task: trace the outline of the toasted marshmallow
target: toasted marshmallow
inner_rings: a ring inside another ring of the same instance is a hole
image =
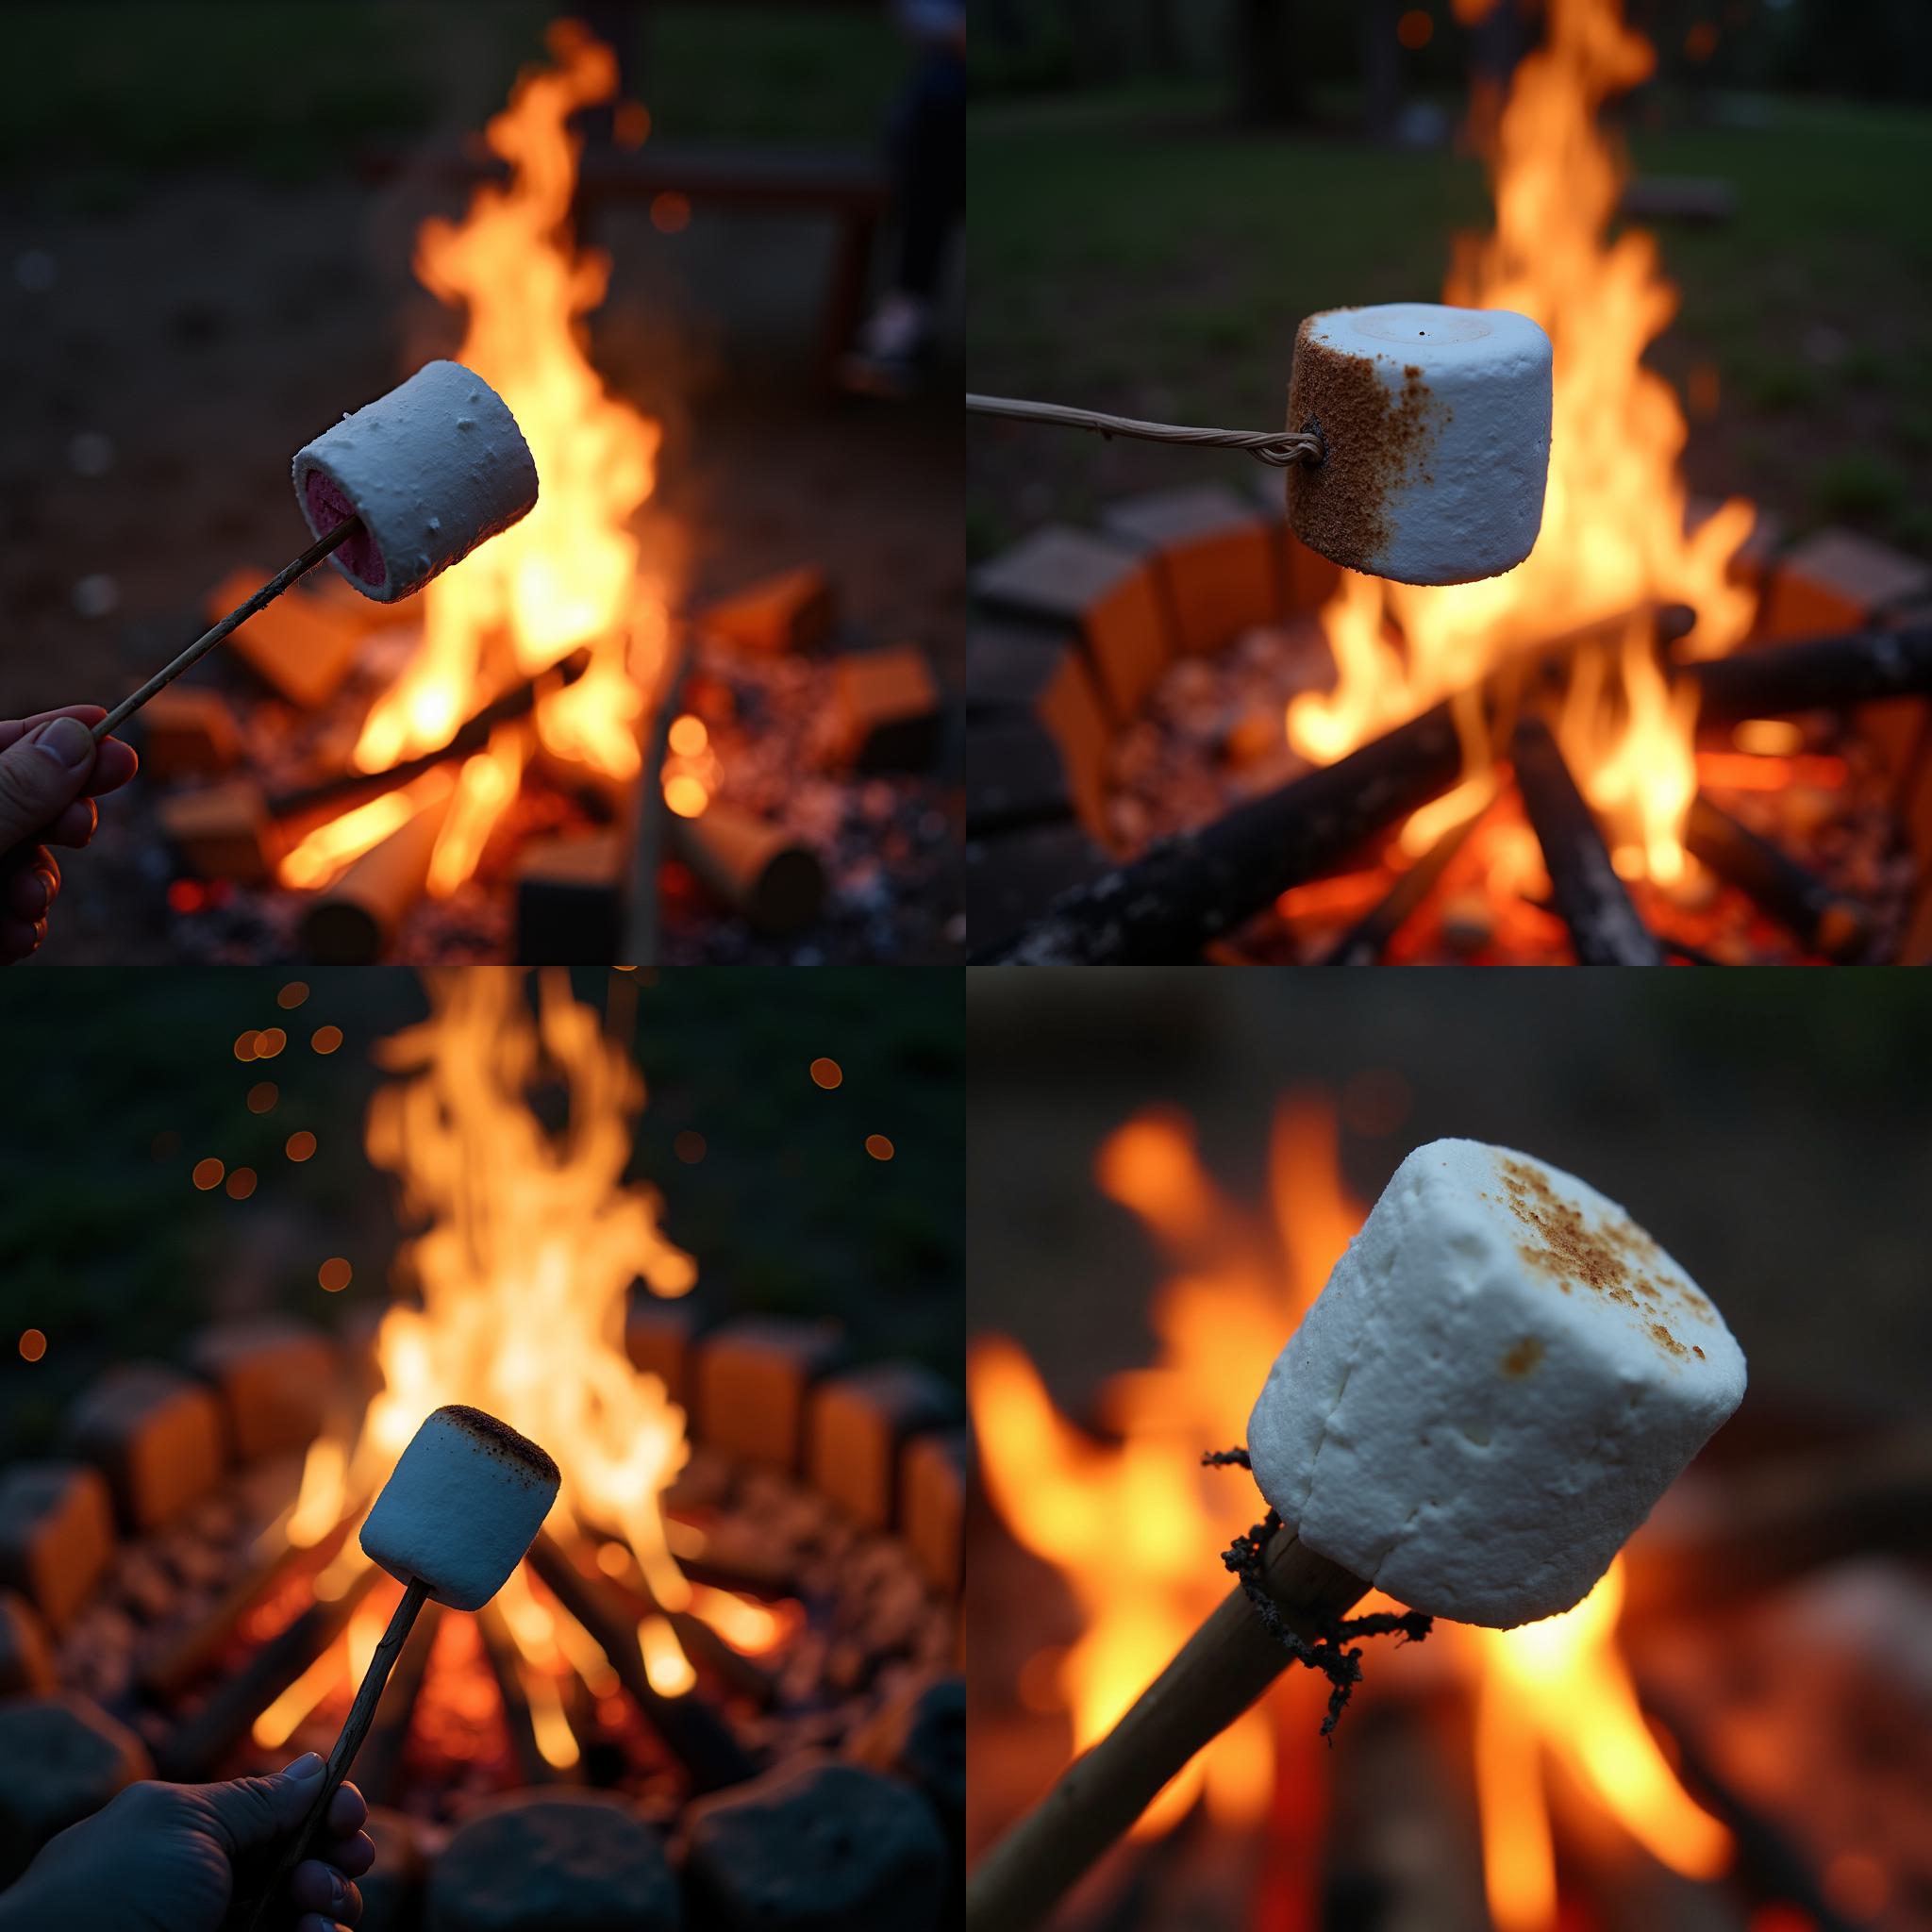
[[[1296,335],[1287,427],[1320,432],[1326,451],[1323,462],[1287,468],[1290,523],[1304,542],[1347,568],[1408,583],[1438,585],[1482,579],[1510,569],[1528,556],[1540,532],[1548,466],[1553,406],[1553,350],[1538,324],[1515,312],[1407,303],[1326,311],[1307,317]]]
[[[1309,1546],[1416,1609],[1506,1628],[1568,1609],[1586,1595],[1672,1481],[1743,1397],[1745,1359],[1716,1308],[1681,1267],[1617,1206],[1580,1180],[1530,1157],[1460,1139],[1418,1147],[1403,1161],[1271,1372],[1249,1422],[1253,1474],[1270,1503]]]
[[[434,1600],[462,1611],[479,1608],[508,1580],[541,1526],[560,1486],[560,1472],[546,1452],[502,1422],[475,1407],[451,1404],[427,1416],[399,1459],[363,1524],[359,1541],[366,1555],[400,1582],[422,1581]]]
[[[393,391],[356,411],[297,452],[291,470],[302,514],[318,538],[354,515],[363,525],[329,555],[332,566],[366,597],[391,603],[413,593],[476,546],[519,521],[536,503],[539,485],[534,460],[509,408],[481,377],[460,364],[440,359],[427,364]]]

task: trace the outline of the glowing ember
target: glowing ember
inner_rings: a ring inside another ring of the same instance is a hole
[[[467,329],[454,358],[483,375],[509,406],[535,458],[541,487],[537,506],[524,520],[435,580],[423,593],[424,642],[405,674],[370,711],[354,755],[358,768],[375,773],[447,743],[462,722],[501,691],[582,647],[591,655],[583,676],[541,699],[533,720],[501,729],[487,752],[466,762],[430,867],[429,891],[446,896],[473,872],[493,828],[515,797],[533,749],[621,779],[641,770],[640,730],[666,650],[666,610],[660,589],[643,573],[629,520],[653,492],[659,427],[606,389],[588,357],[584,317],[605,295],[608,260],[576,249],[568,224],[580,144],[565,129],[574,110],[612,95],[618,76],[612,53],[575,23],[558,22],[547,36],[555,68],[526,71],[486,132],[490,147],[511,167],[508,184],[480,187],[460,225],[430,219],[419,232],[416,274],[432,293],[467,310]],[[314,856],[299,849],[282,867],[283,882],[307,888],[327,881]]]
[[[1141,1113],[1101,1145],[1095,1170],[1101,1189],[1139,1215],[1169,1254],[1174,1271],[1155,1291],[1149,1315],[1160,1349],[1154,1366],[1112,1378],[1101,1395],[1106,1441],[1061,1418],[1028,1358],[1009,1341],[991,1337],[973,1345],[968,1381],[989,1496],[1018,1541],[1059,1569],[1085,1620],[1075,1642],[1030,1659],[1020,1689],[1029,1707],[1068,1711],[1076,1751],[1109,1727],[1226,1591],[1213,1555],[1260,1512],[1252,1486],[1197,1468],[1200,1453],[1242,1441],[1258,1374],[1314,1299],[1366,1211],[1341,1182],[1334,1110],[1324,1100],[1304,1094],[1280,1108],[1272,1148],[1270,1215],[1258,1218],[1223,1194],[1199,1165],[1188,1122],[1170,1111]],[[1542,1777],[1543,1751],[1559,1760],[1627,1832],[1677,1873],[1713,1877],[1729,1860],[1729,1837],[1685,1795],[1645,1724],[1614,1640],[1622,1586],[1621,1560],[1584,1603],[1566,1615],[1506,1633],[1442,1625],[1435,1642],[1466,1674],[1476,1703],[1475,1754],[1490,1903],[1499,1932],[1546,1932],[1557,1924],[1554,1854]],[[1245,1715],[1163,1791],[1136,1827],[1142,1836],[1172,1828],[1202,1793],[1217,1822],[1236,1827],[1260,1824],[1274,1789],[1291,1789],[1282,1754],[1309,1749],[1324,1691],[1308,1674],[1290,1673],[1270,1696],[1281,1722],[1260,1707]],[[1362,1610],[1397,1607],[1372,1591]]]
[[[1454,305],[1516,309],[1541,324],[1555,345],[1555,391],[1550,468],[1541,534],[1529,558],[1508,574],[1474,584],[1424,589],[1349,575],[1321,615],[1338,670],[1331,693],[1296,698],[1285,721],[1294,749],[1323,764],[1449,695],[1465,691],[1518,648],[1657,600],[1690,606],[1697,620],[1683,647],[1692,656],[1723,655],[1746,633],[1756,596],[1728,578],[1729,562],[1752,528],[1753,507],[1736,498],[1686,536],[1684,486],[1676,467],[1687,429],[1673,391],[1640,359],[1675,307],[1650,236],[1629,228],[1607,242],[1623,172],[1594,124],[1602,101],[1645,78],[1654,63],[1650,43],[1623,25],[1617,0],[1552,0],[1546,45],[1522,61],[1501,116],[1491,165],[1497,225],[1489,237],[1461,237],[1443,299]],[[1669,883],[1687,864],[1679,838],[1692,781],[1689,713],[1665,700],[1645,644],[1624,650],[1613,672],[1589,648],[1580,654],[1564,745],[1587,797],[1615,822],[1624,869]],[[1465,756],[1474,775],[1489,759],[1485,736],[1464,720]]]

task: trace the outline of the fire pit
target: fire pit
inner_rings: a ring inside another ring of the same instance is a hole
[[[1555,343],[1555,417],[1542,530],[1527,560],[1478,583],[1426,590],[1337,571],[1284,528],[1278,481],[1165,491],[1115,505],[1098,532],[1053,525],[979,567],[971,654],[969,859],[975,952],[1011,962],[1608,963],[1924,959],[1932,937],[1932,801],[1924,762],[1932,658],[1924,625],[1932,570],[1846,533],[1825,532],[1787,552],[1749,502],[1690,503],[1677,469],[1688,429],[1673,391],[1640,359],[1674,305],[1647,235],[1609,235],[1622,178],[1595,119],[1604,100],[1647,74],[1651,49],[1605,5],[1552,9],[1548,42],[1518,69],[1491,155],[1496,231],[1459,242],[1445,300],[1532,315]]]
[[[401,1590],[360,1552],[356,1529],[421,1414],[449,1399],[488,1403],[543,1437],[563,1472],[563,1496],[525,1563],[475,1616],[428,1606],[405,1648],[354,1774],[377,1808],[368,1926],[464,1924],[480,1885],[506,1925],[570,1923],[606,1891],[648,1924],[819,1924],[829,1899],[911,1931],[933,1924],[957,1871],[964,1724],[957,1668],[965,1449],[947,1385],[907,1362],[852,1363],[836,1326],[801,1318],[706,1321],[692,1296],[698,1264],[661,1233],[658,1191],[624,1176],[642,1083],[629,1055],[556,976],[532,1014],[515,975],[473,971],[438,982],[431,1019],[388,1042],[368,1141],[424,1228],[397,1260],[412,1291],[343,1343],[284,1319],[218,1323],[192,1339],[180,1360],[115,1366],[79,1396],[58,1431],[60,1457],[0,1471],[0,1883],[9,1882],[43,1840],[144,1774],[196,1781],[273,1767],[332,1740]],[[793,1847],[779,1878],[746,1843]]]

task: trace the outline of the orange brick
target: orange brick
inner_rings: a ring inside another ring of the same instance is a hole
[[[969,774],[974,767],[977,734],[1008,715],[1028,715],[1050,736],[1058,751],[1070,799],[1090,830],[1102,824],[1102,787],[1109,734],[1099,697],[1072,632],[981,620],[970,627],[967,641],[967,757]]]
[[[705,608],[694,620],[703,631],[746,649],[774,653],[812,648],[829,635],[837,615],[833,590],[821,570],[809,565],[766,577]]]
[[[1807,538],[1786,556],[1775,571],[1756,634],[1764,641],[1776,641],[1851,630],[1862,626],[1885,607],[1932,598],[1932,567],[1847,530],[1826,529]]]
[[[1113,720],[1124,720],[1135,712],[1173,655],[1174,642],[1146,562],[1130,549],[1077,529],[1049,525],[974,572],[973,594],[984,608],[1021,619],[1068,625],[1078,632]]]
[[[142,768],[143,775],[152,778],[211,774],[233,768],[241,755],[240,732],[232,709],[218,691],[177,684],[156,694],[140,712]]]
[[[625,1335],[626,1353],[634,1368],[660,1378],[673,1401],[683,1404],[689,1400],[689,1362],[698,1326],[695,1313],[687,1300],[666,1301],[640,1293],[627,1313]]]
[[[1278,555],[1273,530],[1257,510],[1225,486],[1207,485],[1148,493],[1112,505],[1104,519],[1108,532],[1148,555],[1166,596],[1180,648],[1191,652],[1216,651],[1252,625],[1271,621],[1280,614],[1281,589]]]
[[[229,879],[243,884],[264,883],[273,874],[276,834],[259,789],[251,781],[239,779],[194,791],[171,793],[160,802],[158,814],[162,831],[184,867],[205,878]]]
[[[835,1334],[823,1325],[777,1318],[748,1318],[733,1322],[712,1333],[698,1345],[692,1379],[698,1433],[706,1444],[745,1458],[795,1470],[802,1455],[807,1400],[810,1388],[836,1366],[841,1350]]]
[[[939,751],[943,715],[941,691],[922,650],[910,645],[841,656],[833,666],[834,691],[841,712],[843,736],[849,757],[860,770],[923,770],[931,766]]]
[[[0,1480],[0,1582],[19,1592],[58,1633],[85,1601],[112,1558],[116,1540],[108,1485],[97,1471],[81,1463],[20,1463],[13,1465]]]
[[[225,1462],[220,1407],[208,1389],[160,1364],[132,1363],[106,1371],[78,1397],[66,1422],[70,1448],[103,1472],[124,1527],[137,1534],[159,1527],[215,1487]]]
[[[0,1699],[48,1694],[56,1688],[56,1677],[46,1632],[40,1617],[24,1598],[10,1591],[0,1591]]]
[[[188,1359],[197,1374],[212,1386],[220,1398],[229,1448],[239,1460],[247,1461],[305,1448],[321,1431],[337,1382],[340,1359],[335,1343],[321,1331],[294,1320],[267,1317],[222,1324],[203,1330],[189,1343]]]
[[[961,1429],[914,1437],[904,1448],[901,1470],[901,1532],[931,1581],[943,1591],[957,1594],[963,1579],[965,1499],[970,1459],[967,1432]]]
[[[283,698],[306,709],[319,707],[337,691],[348,675],[366,627],[332,597],[325,598],[298,588],[287,591],[234,631],[224,647],[235,653]],[[264,577],[239,571],[225,578],[210,594],[208,607],[211,622],[240,605],[259,588]]]
[[[953,1420],[958,1407],[949,1388],[929,1372],[911,1364],[885,1363],[851,1372],[820,1384],[811,1394],[808,1425],[808,1468],[815,1486],[862,1525],[879,1530],[891,1527],[899,1516],[898,1450],[906,1440]]]

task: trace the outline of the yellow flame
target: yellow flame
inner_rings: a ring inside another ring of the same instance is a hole
[[[526,756],[526,738],[519,727],[500,727],[492,736],[488,749],[464,762],[447,819],[436,845],[426,881],[428,893],[436,897],[447,897],[471,874],[498,819],[517,793]]]
[[[318,890],[331,883],[352,862],[411,821],[418,813],[448,794],[454,782],[447,772],[439,767],[426,772],[408,785],[381,795],[314,829],[285,855],[276,868],[281,883],[296,890]]]
[[[527,70],[486,132],[491,148],[511,165],[508,183],[478,188],[463,222],[425,221],[418,236],[417,276],[442,301],[467,309],[467,329],[455,358],[480,374],[505,398],[533,453],[541,496],[529,515],[430,583],[424,594],[425,640],[401,679],[371,710],[355,752],[357,766],[373,772],[444,743],[492,691],[587,646],[592,662],[576,683],[545,696],[535,714],[536,732],[549,753],[623,778],[640,770],[639,729],[666,644],[664,596],[641,575],[639,544],[627,523],[654,491],[659,426],[607,391],[589,358],[583,316],[605,296],[609,264],[604,256],[576,250],[568,225],[580,143],[566,130],[570,114],[614,92],[618,73],[611,52],[575,23],[559,22],[547,36],[555,68]],[[438,890],[450,891],[479,852],[513,789],[477,792],[440,838]]]
[[[1321,617],[1337,663],[1336,689],[1290,707],[1288,736],[1302,755],[1326,764],[1372,736],[1474,683],[1513,651],[1570,628],[1614,618],[1646,599],[1690,605],[1697,620],[1683,647],[1690,656],[1722,656],[1746,633],[1756,594],[1728,578],[1729,562],[1751,530],[1753,507],[1736,498],[1686,536],[1684,485],[1677,467],[1687,430],[1673,390],[1640,359],[1675,308],[1651,236],[1629,228],[1607,242],[1624,172],[1594,124],[1602,101],[1645,78],[1654,61],[1649,42],[1623,24],[1617,0],[1551,0],[1547,43],[1518,66],[1491,161],[1497,223],[1488,237],[1460,237],[1443,299],[1453,305],[1508,308],[1532,316],[1550,335],[1555,351],[1553,431],[1542,528],[1531,556],[1508,574],[1476,583],[1427,589],[1346,575]],[[1682,855],[1667,822],[1675,776],[1652,786],[1624,773],[1613,782],[1641,823],[1626,842],[1631,864],[1668,870]],[[1649,717],[1633,758],[1669,758],[1674,773],[1689,758],[1689,720],[1668,708]],[[1624,741],[1592,727],[1591,756],[1615,757]],[[1399,655],[1385,641],[1390,620],[1406,642]],[[1585,763],[1578,781],[1592,797],[1593,765]]]
[[[668,1620],[655,1614],[641,1621],[638,1626],[639,1646],[651,1688],[661,1695],[675,1698],[685,1694],[696,1684],[695,1673],[685,1655]]]

